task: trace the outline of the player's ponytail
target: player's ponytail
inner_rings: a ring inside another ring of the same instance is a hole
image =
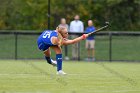
[[[55,28],[57,29],[58,30],[59,30],[59,26]]]

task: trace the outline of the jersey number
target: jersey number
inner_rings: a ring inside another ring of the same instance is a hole
[[[50,38],[50,34],[52,33],[46,31],[43,35],[43,38]]]

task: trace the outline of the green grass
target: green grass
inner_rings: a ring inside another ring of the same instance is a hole
[[[65,76],[60,76],[56,75],[56,68],[51,66],[48,64],[46,64],[44,60],[16,60],[18,61],[12,60],[0,60],[0,93],[140,93],[140,63],[128,62],[76,62],[64,62],[63,64],[63,70],[69,74]]]

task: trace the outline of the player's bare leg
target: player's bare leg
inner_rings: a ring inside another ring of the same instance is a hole
[[[48,48],[48,49],[44,51],[45,56],[50,57],[51,53],[50,52],[50,48]]]
[[[49,64],[53,65],[54,66],[58,65],[57,64],[57,62],[51,59],[50,56],[51,55],[50,48],[48,48],[48,49],[44,51],[45,58]]]

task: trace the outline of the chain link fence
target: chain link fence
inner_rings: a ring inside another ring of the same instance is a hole
[[[95,44],[95,55],[96,61],[140,61],[140,56],[139,58],[140,52],[140,48],[139,50],[140,42],[140,32],[115,32],[111,31],[109,32],[101,32],[96,34],[95,39],[96,43]],[[10,32],[0,31],[0,59],[42,59],[44,58],[43,53],[38,50],[36,40],[37,42],[37,37],[42,33],[38,32],[29,31],[23,32]],[[87,51],[85,48],[85,40],[79,42],[78,55],[78,60],[85,60],[85,59],[87,56]],[[67,57],[66,56],[72,59],[72,45],[68,45],[70,46],[64,46],[62,47],[63,51],[63,58]],[[77,35],[79,36],[83,33],[68,33],[70,34],[69,38],[71,38],[72,35]],[[53,50],[51,53],[53,59],[55,59],[55,54]]]

